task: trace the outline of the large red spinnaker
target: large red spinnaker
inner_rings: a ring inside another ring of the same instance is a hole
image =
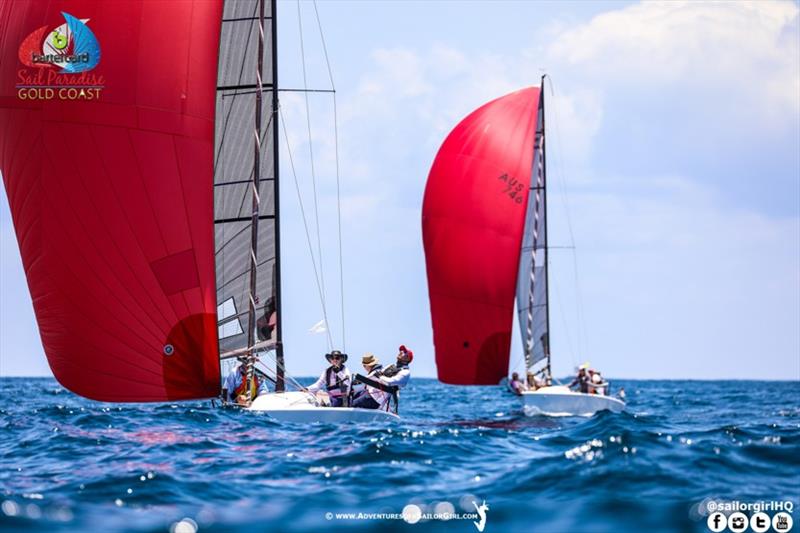
[[[158,401],[211,397],[219,394],[219,372],[214,267],[213,153],[216,76],[222,1],[153,2],[144,0],[2,1],[0,7],[0,165],[41,337],[49,363],[58,382],[79,395],[106,401]],[[20,48],[30,34],[46,26],[45,38],[67,20],[70,29],[88,27],[89,31],[71,31],[73,42],[65,52],[95,54],[94,44],[99,44],[100,61],[91,71],[71,74],[57,65],[22,64],[18,56],[37,47]],[[63,86],[80,87],[75,91],[62,91]]]
[[[422,209],[422,224],[438,377],[444,383],[489,385],[497,383],[507,374],[518,268],[532,169],[539,88],[527,88],[487,103],[460,122],[445,140],[434,161],[428,178]]]

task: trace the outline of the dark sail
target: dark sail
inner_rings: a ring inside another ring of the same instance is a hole
[[[214,178],[215,257],[220,345],[221,353],[248,347],[248,315],[250,294],[254,171],[256,166],[255,145],[260,144],[258,171],[258,196],[259,200],[256,245],[256,262],[254,303],[256,308],[254,342],[277,338],[278,286],[276,205],[275,198],[275,160],[273,100],[274,85],[273,72],[273,2],[264,1],[264,35],[262,48],[260,132],[255,130],[258,87],[258,72],[260,5],[259,0],[227,0],[224,4],[220,43],[216,106]]]

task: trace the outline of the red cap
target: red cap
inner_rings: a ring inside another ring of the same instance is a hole
[[[399,350],[400,352],[405,354],[408,358],[409,362],[413,361],[413,353],[412,351],[407,349],[405,345],[400,345]]]

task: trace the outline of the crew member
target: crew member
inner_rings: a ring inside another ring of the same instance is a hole
[[[388,394],[382,390],[366,385],[355,397],[352,406],[361,408],[376,409],[383,407],[388,400]],[[374,380],[378,380],[383,370],[382,365],[380,365],[377,357],[370,353],[365,353],[361,360],[366,373],[366,377]]]
[[[243,406],[249,406],[256,397],[260,395],[268,392],[266,380],[258,377],[255,371],[253,370],[249,397],[248,398],[247,375],[247,364],[241,363],[229,373],[224,382],[222,389],[222,396],[223,402],[232,401]]]
[[[348,355],[336,350],[330,352],[324,356],[331,365],[324,371],[316,382],[307,388],[308,391],[314,393],[324,390],[328,395],[332,407],[344,407],[349,394],[352,381],[351,373],[345,365]]]

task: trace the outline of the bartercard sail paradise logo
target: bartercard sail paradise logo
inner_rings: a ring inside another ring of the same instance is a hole
[[[100,47],[97,39],[87,24],[90,19],[79,19],[66,12],[61,12],[66,22],[54,28],[46,25],[34,31],[24,39],[19,49],[19,60],[26,67],[18,70],[17,97],[24,100],[95,100],[99,98],[105,81],[103,76],[90,72],[99,64],[101,57]]]

